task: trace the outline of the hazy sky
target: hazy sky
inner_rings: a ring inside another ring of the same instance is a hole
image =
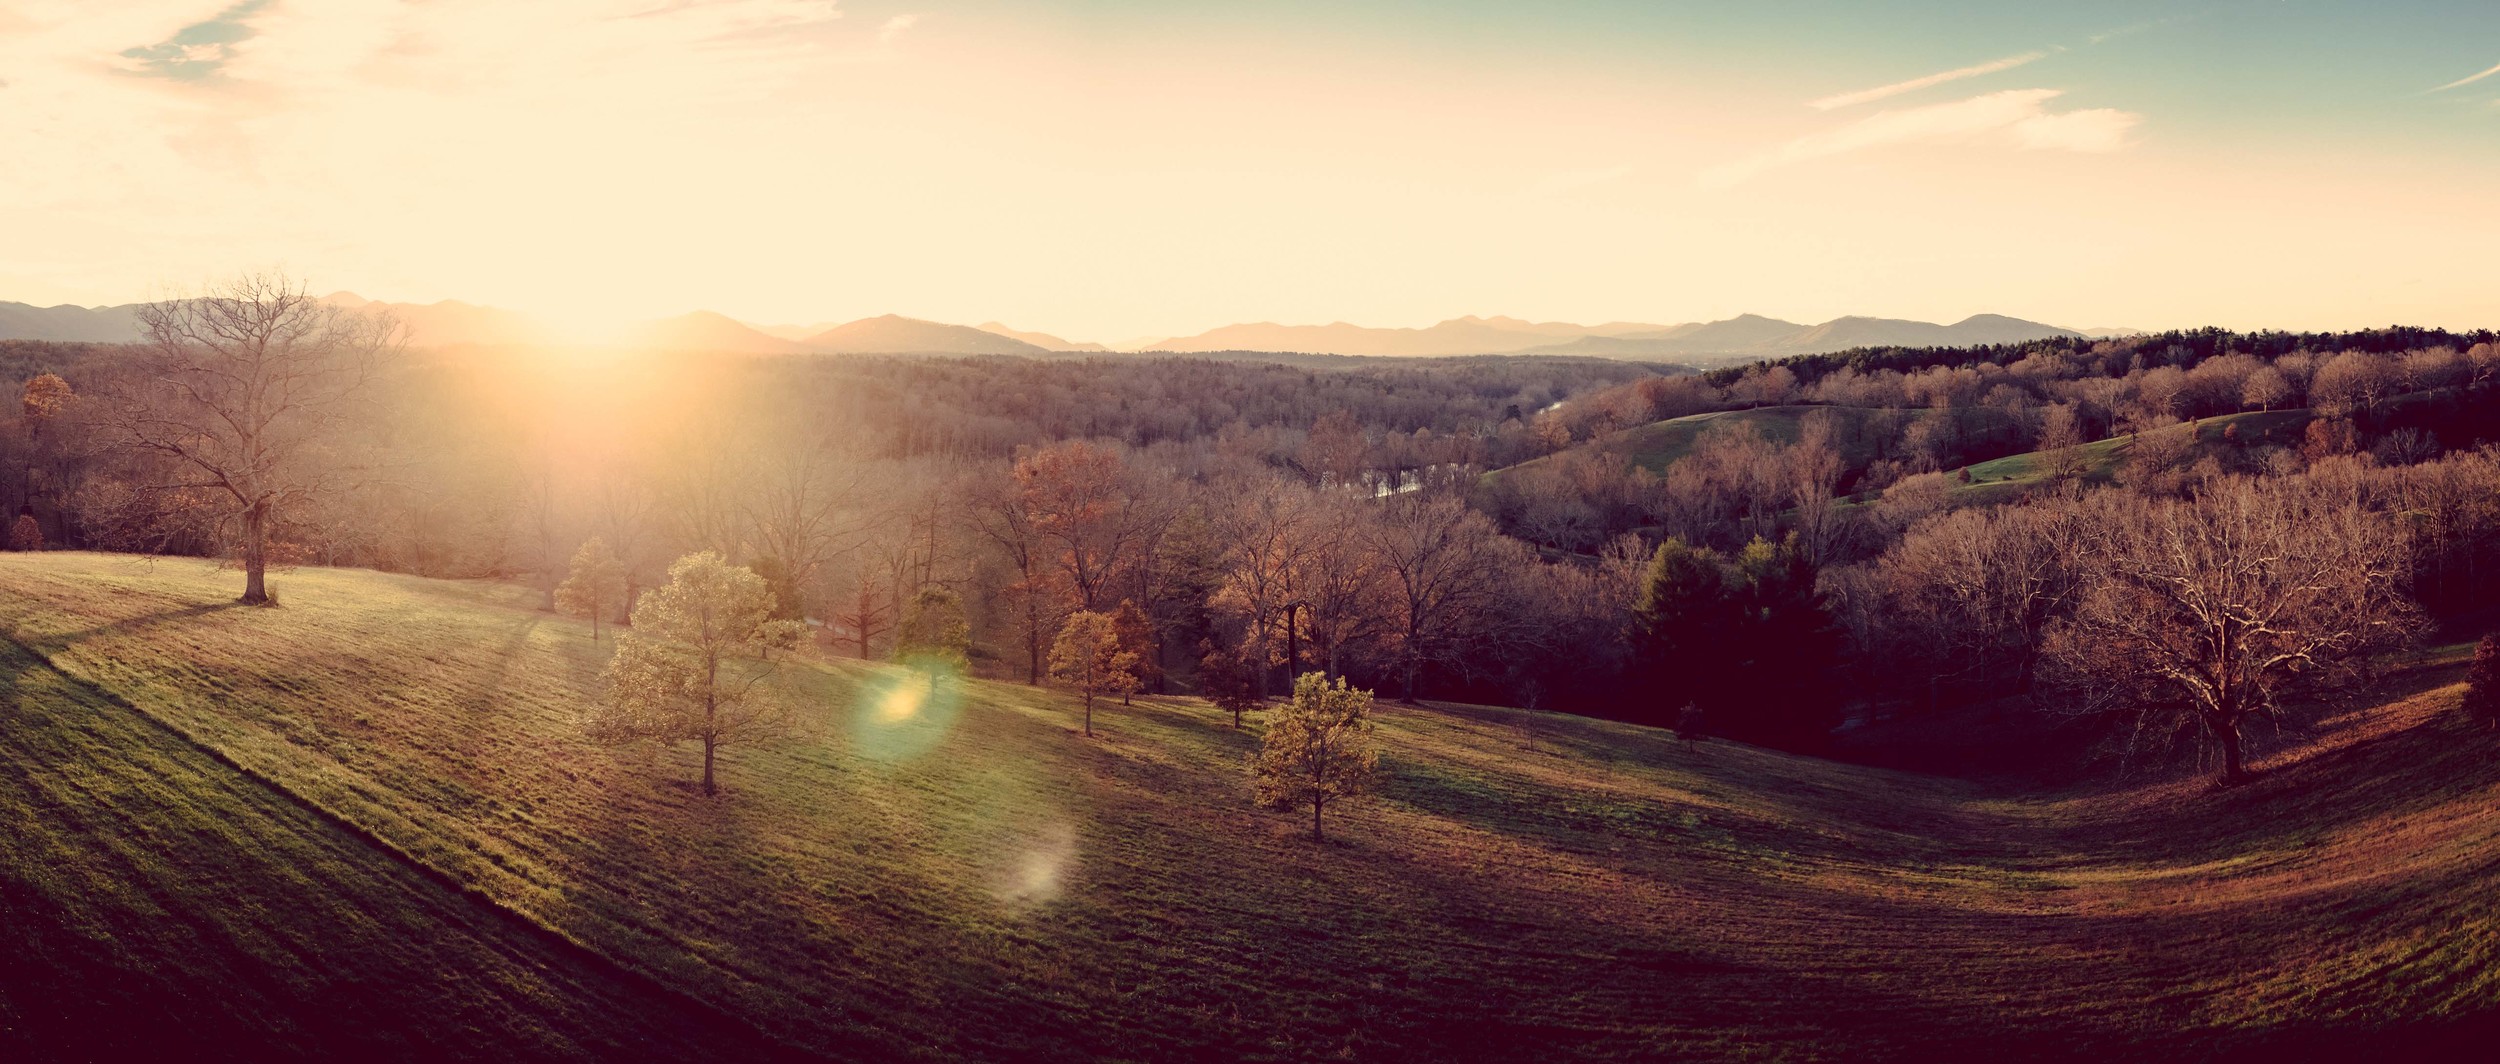
[[[1117,342],[1247,320],[1419,325],[1459,314],[1670,322],[1757,312],[1810,321],[1854,313],[1950,320],[1983,310],[2077,326],[2353,327],[2389,323],[2500,325],[2500,3],[2442,2],[1628,2],[802,2],[779,0],[0,0],[0,300],[100,304],[159,296],[243,267],[282,266],[316,284],[391,300],[464,299],[590,321],[713,309],[751,320],[804,323],[890,312]]]

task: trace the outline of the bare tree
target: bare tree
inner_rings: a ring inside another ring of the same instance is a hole
[[[2405,568],[2401,539],[2385,516],[2365,508],[2354,493],[2301,482],[2279,485],[2237,480],[2221,483],[2186,501],[2145,500],[2120,493],[2101,493],[2083,525],[2084,577],[2072,618],[2052,630],[2046,649],[2071,706],[2090,711],[2116,711],[2133,720],[2135,737],[2156,744],[2200,735],[2220,751],[2222,779],[2233,784],[2245,778],[2242,731],[2251,720],[2274,720],[2286,697],[2302,687],[2352,674],[2378,652],[2411,638],[2418,613],[2399,589]]]
[[[1419,673],[1425,665],[1440,662],[1457,649],[1462,631],[1498,602],[1510,572],[1527,563],[1523,552],[1499,550],[1506,543],[1485,517],[1451,494],[1392,499],[1380,519],[1369,526],[1370,544],[1390,593],[1395,658],[1405,701],[1416,699]]]
[[[252,275],[224,283],[202,296],[148,304],[138,314],[147,338],[143,369],[120,398],[112,421],[124,444],[162,459],[173,474],[152,490],[206,489],[226,503],[226,517],[239,524],[239,557],[245,571],[244,604],[273,604],[266,586],[271,527],[282,508],[335,488],[343,464],[333,450],[362,390],[401,342],[399,326],[387,318],[352,314],[310,296],[302,284],[278,275]]]

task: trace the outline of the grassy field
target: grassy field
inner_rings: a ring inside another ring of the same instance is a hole
[[[1096,741],[1079,736],[1071,698],[987,681],[922,699],[885,667],[809,659],[792,665],[808,711],[800,737],[724,753],[721,799],[696,795],[694,752],[589,746],[575,725],[609,647],[508,588],[319,569],[272,577],[285,609],[228,608],[238,578],[196,562],[53,553],[0,555],[0,817],[0,1060],[98,1056],[132,1045],[254,1059],[312,1056],[684,1055],[1035,1059],[2072,1057],[2115,1051],[2304,1057],[2488,1035],[2500,1000],[2500,744],[2459,719],[2454,655],[2400,677],[2400,696],[2264,753],[2257,784],[2213,794],[2201,780],[2046,795],[1794,757],[1581,719],[1463,706],[1383,707],[1384,788],[1313,846],[1299,817],[1253,811],[1243,762],[1255,739],[1200,701],[1172,697],[1098,711]]]
[[[1792,444],[1799,438],[1806,417],[1818,411],[1862,423],[1876,419],[1897,419],[1901,425],[1933,414],[1926,410],[1893,410],[1801,404],[1710,412],[1664,420],[1619,431],[1581,445],[1573,450],[1597,448],[1624,456],[1634,465],[1656,474],[1690,454],[1698,438],[1711,428],[1745,424],[1754,426],[1766,440]],[[1844,433],[1840,443],[1844,462],[1854,470],[1874,459],[1877,440],[1867,433]],[[1550,460],[1549,455],[1486,473],[1491,479]]]
[[[2222,447],[2299,446],[2303,432],[2315,415],[2305,409],[2262,412],[2245,412],[2202,419],[2193,425],[2184,423],[2153,430],[2143,435],[2193,436],[2186,462],[2192,462],[2204,453]],[[2051,471],[2046,453],[2034,451],[1969,465],[1972,480],[1966,484],[1956,483],[1956,493],[1968,501],[1982,501],[2050,481]],[[2106,483],[2127,458],[2138,434],[2108,437],[2082,446],[2084,480]],[[2236,425],[2236,443],[2226,443],[2223,435]]]

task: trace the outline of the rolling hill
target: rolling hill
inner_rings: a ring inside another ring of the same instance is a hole
[[[1050,353],[1045,347],[971,327],[930,322],[890,314],[849,323],[798,341],[805,349],[831,353],[890,354],[989,354],[1034,355]]]
[[[2071,330],[1993,314],[1981,314],[1950,325],[1900,319],[1844,317],[1810,327],[1750,314],[1718,322],[1692,324],[1659,331],[1608,337],[1589,337],[1533,349],[1531,353],[1591,355],[1626,358],[1716,358],[1724,360],[1773,359],[1870,347],[1962,347],[1995,345],[2079,334]]]
[[[607,1057],[966,1059],[1785,1059],[2397,1054],[2490,1033],[2500,1003],[2499,757],[2458,714],[2454,651],[2403,675],[2397,701],[2322,718],[2305,739],[2264,747],[2256,783],[2217,794],[2200,779],[2043,794],[1797,757],[1584,719],[1459,705],[1381,706],[1384,783],[1314,846],[1297,818],[1255,811],[1241,764],[1255,739],[1194,698],[1150,698],[1097,711],[1098,741],[1080,737],[1067,695],[983,680],[929,690],[889,667],[803,654],[789,666],[804,720],[795,736],[725,754],[722,799],[695,795],[691,751],[591,746],[576,723],[610,647],[512,587],[307,568],[277,577],[283,610],[232,608],[235,577],[199,561],[41,552],[0,555],[0,939],[0,1057]]]
[[[627,341],[630,346],[654,350],[748,354],[794,354],[809,350],[807,345],[768,335],[724,315],[707,311],[697,311],[651,323],[636,331]]]
[[[1095,353],[1109,353],[1111,349],[1099,343],[1083,342],[1072,342],[1050,334],[1015,330],[1001,323],[993,321],[979,326],[981,330],[1056,352]]]
[[[1839,419],[1844,430],[1835,439],[1846,467],[1853,473],[1878,457],[1874,448],[1909,422],[1933,415],[1926,409],[1886,410],[1804,404],[1705,412],[1636,426],[1576,445],[1557,454],[1596,450],[1616,455],[1654,474],[1665,472],[1666,467],[1690,454],[1701,434],[1715,428],[1751,425],[1766,439],[1779,443],[1794,443],[1800,436],[1806,417],[1820,411]],[[1483,474],[1488,483],[1515,471],[1553,462],[1555,455],[1547,455]]]
[[[136,313],[140,304],[88,308],[66,304],[49,307],[41,307],[15,302],[0,302],[0,340],[13,339],[105,343],[131,343],[141,339]]]

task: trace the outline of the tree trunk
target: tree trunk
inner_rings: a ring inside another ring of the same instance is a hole
[[[1093,705],[1093,694],[1089,691],[1084,694],[1084,734],[1089,737],[1093,735],[1090,724]]]
[[[1314,842],[1324,842],[1321,817],[1324,799],[1314,796],[1313,801],[1313,814],[1312,823]]]
[[[2225,785],[2236,785],[2246,781],[2248,777],[2243,767],[2240,732],[2235,723],[2216,726],[2217,736],[2223,749],[2224,758],[2222,779]]]
[[[712,736],[706,735],[703,740],[704,752],[702,791],[707,797],[714,796],[716,792],[714,769],[716,742]]]
[[[246,588],[240,600],[243,604],[256,605],[272,604],[265,585],[266,555],[266,521],[268,504],[265,499],[251,504],[244,512],[244,539],[242,547],[243,561],[246,573]]]
[[[1419,660],[1410,653],[1403,669],[1403,701],[1411,705],[1417,704],[1417,684],[1419,668]]]

